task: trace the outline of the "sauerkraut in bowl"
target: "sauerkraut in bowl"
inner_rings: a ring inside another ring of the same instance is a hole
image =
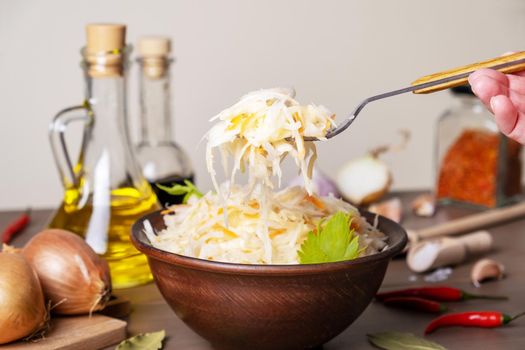
[[[361,216],[355,207],[334,196],[320,197],[313,193],[311,181],[314,162],[317,156],[315,142],[304,142],[304,137],[315,137],[322,140],[330,128],[334,127],[334,115],[322,106],[302,105],[295,99],[293,90],[283,89],[269,89],[252,92],[242,97],[239,102],[224,110],[211,120],[216,122],[206,136],[206,161],[215,189],[203,195],[197,193],[189,195],[186,203],[169,207],[164,214],[166,229],[156,233],[146,221],[144,231],[153,246],[166,251],[191,257],[222,262],[249,264],[292,264],[340,261],[377,253],[387,246],[385,235]],[[280,189],[281,163],[288,156],[293,159],[304,179],[305,188],[295,187]],[[221,158],[226,180],[219,185],[214,162],[217,153]],[[244,184],[236,184],[235,175],[239,172],[248,172],[248,181]]]

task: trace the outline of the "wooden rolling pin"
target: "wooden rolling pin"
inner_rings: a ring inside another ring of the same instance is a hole
[[[409,244],[414,244],[419,241],[442,236],[455,235],[470,232],[499,224],[525,216],[525,202],[521,202],[510,206],[494,209],[484,211],[480,213],[474,214],[433,226],[417,230],[408,230],[407,232],[409,240]]]

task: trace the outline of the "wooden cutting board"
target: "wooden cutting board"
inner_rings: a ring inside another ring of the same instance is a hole
[[[68,350],[92,350],[101,349],[118,343],[126,338],[126,322],[115,318],[101,315],[93,315],[91,318],[87,316],[53,318],[51,322],[51,327],[44,339],[37,342],[18,342],[6,345],[0,345],[0,350]]]

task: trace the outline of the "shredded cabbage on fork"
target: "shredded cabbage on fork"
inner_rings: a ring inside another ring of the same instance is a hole
[[[208,171],[211,175],[216,191],[220,191],[213,163],[213,149],[218,148],[221,152],[225,173],[229,175],[230,184],[235,184],[235,176],[238,171],[244,172],[247,168],[249,175],[249,186],[253,188],[258,184],[273,189],[272,177],[277,176],[279,188],[282,174],[280,164],[286,155],[290,155],[298,166],[304,179],[305,187],[308,193],[312,195],[312,185],[311,181],[314,162],[317,156],[314,142],[305,142],[303,137],[315,137],[322,140],[328,131],[334,124],[334,115],[324,107],[311,104],[307,105],[300,105],[298,101],[293,98],[294,94],[293,90],[281,89],[267,89],[252,92],[242,97],[240,101],[215,116],[211,121],[218,121],[207,134],[207,142],[206,158]],[[229,170],[227,159],[230,154],[233,158],[233,167]]]

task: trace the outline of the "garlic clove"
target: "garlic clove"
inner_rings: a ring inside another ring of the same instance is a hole
[[[471,279],[474,286],[479,287],[482,282],[491,279],[501,280],[504,276],[504,265],[494,260],[485,258],[477,261],[472,268],[471,273]]]
[[[434,197],[430,194],[422,194],[414,199],[411,204],[412,211],[418,216],[425,217],[431,217],[435,214],[436,208],[435,201]]]
[[[375,201],[382,197],[390,188],[392,181],[391,173],[386,164],[373,155],[367,155],[350,161],[342,167],[338,174],[336,182],[339,189],[344,198],[356,205],[365,205]]]
[[[402,202],[398,197],[394,197],[394,198],[370,205],[371,206],[367,209],[371,212],[388,218],[397,223],[400,223],[402,219]]]

